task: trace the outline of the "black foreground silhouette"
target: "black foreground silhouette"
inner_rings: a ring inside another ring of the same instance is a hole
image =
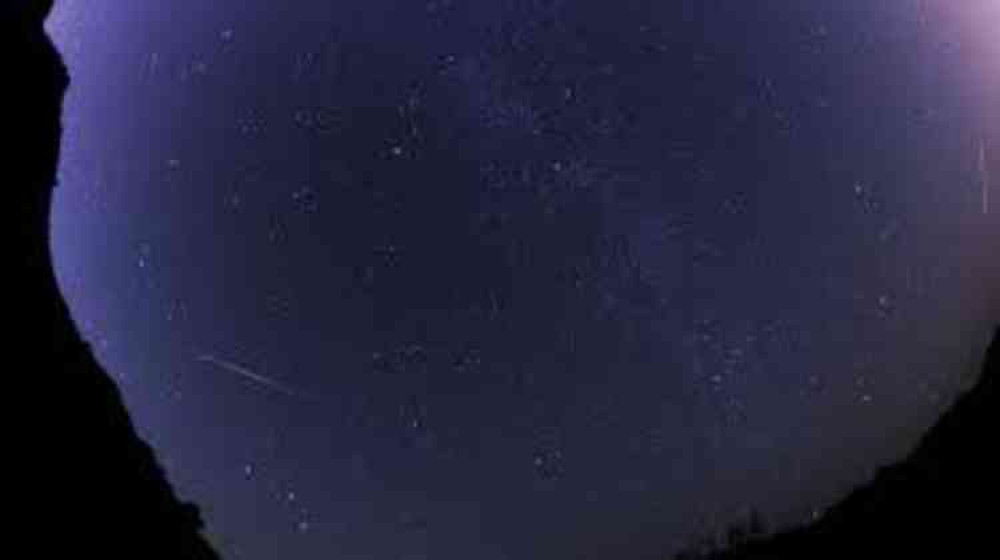
[[[42,27],[53,0],[6,0],[0,4],[0,55],[6,75],[0,93],[5,168],[13,171],[7,184],[14,199],[15,230],[12,296],[15,326],[8,333],[15,371],[25,373],[14,385],[24,395],[45,395],[44,400],[14,399],[18,419],[28,420],[25,436],[16,436],[14,494],[24,502],[14,522],[25,529],[12,535],[24,557],[41,558],[77,557],[209,560],[219,557],[202,534],[203,524],[197,506],[179,501],[150,447],[137,436],[116,386],[95,359],[74,324],[57,286],[49,251],[49,213],[59,154],[62,98],[68,83],[68,73]],[[998,404],[997,377],[1000,373],[1000,333],[996,329],[978,384],[956,402],[905,460],[881,470],[872,482],[856,490],[809,526],[765,537],[758,522],[730,529],[722,543],[710,540],[677,558],[750,559],[925,557],[973,558],[995,552],[997,538],[991,534],[998,462],[992,433]]]

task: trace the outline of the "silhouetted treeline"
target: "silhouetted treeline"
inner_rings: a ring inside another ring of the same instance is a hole
[[[740,527],[732,529],[724,541],[710,536],[677,556],[677,560],[760,560],[872,558],[969,558],[992,557],[1000,550],[1000,539],[994,534],[1000,473],[996,429],[1000,400],[997,389],[1000,366],[1000,328],[996,328],[986,356],[978,383],[956,401],[904,460],[879,470],[871,482],[857,489],[810,525],[769,536],[757,535]]]
[[[8,399],[14,413],[15,450],[5,456],[16,472],[10,481],[16,505],[10,509],[5,558],[108,558],[210,560],[218,557],[201,533],[202,523],[197,507],[179,501],[149,446],[137,436],[118,391],[77,331],[56,283],[48,247],[49,212],[59,152],[62,97],[69,77],[41,24],[52,6],[51,0],[1,0],[0,5],[0,144],[3,155],[4,189],[13,235],[12,264],[5,265],[8,306],[6,336]],[[995,554],[998,539],[992,534],[998,475],[994,428],[1000,407],[996,390],[1000,349],[999,332],[990,347],[978,385],[959,399],[904,461],[882,469],[871,483],[860,488],[808,526],[767,537],[758,516],[730,529],[718,544],[714,538],[677,558],[760,559],[872,558],[877,557],[982,558]]]
[[[3,187],[12,243],[3,279],[7,304],[4,331],[8,406],[16,447],[5,450],[5,461],[15,469],[10,480],[15,507],[8,507],[4,558],[66,558],[210,560],[218,557],[201,534],[202,522],[197,507],[179,501],[149,446],[137,436],[116,386],[102,369],[77,330],[58,289],[49,252],[48,236],[50,203],[55,182],[60,143],[62,98],[69,81],[67,71],[43,30],[43,21],[52,7],[52,0],[0,0],[0,151],[2,155]]]

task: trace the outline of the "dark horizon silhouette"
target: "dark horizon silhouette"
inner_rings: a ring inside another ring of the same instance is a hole
[[[47,401],[34,403],[22,445],[14,456],[31,484],[24,508],[16,513],[30,528],[13,540],[27,547],[25,557],[77,557],[211,560],[220,558],[203,534],[205,528],[197,505],[180,501],[150,446],[138,436],[117,387],[80,334],[56,282],[49,247],[49,215],[59,156],[62,99],[70,78],[42,25],[53,3],[24,0],[0,6],[0,47],[10,81],[3,86],[4,127],[2,133],[8,150],[16,217],[15,261],[12,297],[15,305],[14,362],[17,373],[29,379],[22,400],[44,394]],[[729,543],[708,543],[684,557],[709,558],[866,558],[922,553],[963,557],[995,545],[991,530],[990,497],[996,490],[996,455],[992,453],[991,414],[1000,404],[996,390],[1000,353],[1000,330],[995,330],[977,385],[957,399],[903,462],[882,468],[873,482],[857,489],[808,526],[769,537],[751,535],[763,531],[756,523],[729,531]]]
[[[69,81],[67,72],[41,25],[53,2],[19,1],[3,3],[0,12],[0,46],[7,78],[2,86],[3,144],[11,157],[4,160],[16,219],[11,295],[14,303],[13,363],[27,384],[14,383],[32,395],[47,395],[45,402],[28,403],[24,396],[12,395],[18,402],[14,410],[25,411],[24,444],[12,454],[25,478],[14,480],[15,493],[27,493],[23,508],[13,515],[28,531],[11,534],[12,555],[36,558],[68,558],[75,557],[213,560],[218,558],[201,533],[202,523],[197,506],[179,501],[149,445],[137,435],[117,387],[95,359],[88,343],[80,335],[56,284],[48,247],[49,215],[60,145],[62,98]]]
[[[903,460],[878,469],[873,480],[857,488],[822,514],[810,525],[769,535],[757,524],[738,525],[712,536],[678,556],[678,560],[761,560],[859,558],[972,558],[997,547],[991,508],[995,507],[1000,461],[989,443],[995,439],[993,426],[1000,394],[997,389],[1000,372],[1000,328],[997,328],[982,363],[981,372],[974,387],[959,397]]]

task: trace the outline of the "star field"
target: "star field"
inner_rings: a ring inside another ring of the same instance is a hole
[[[180,492],[203,507],[210,535],[227,559],[661,558],[758,510],[771,528],[806,521],[911,446],[969,380],[998,313],[1000,223],[988,197],[991,99],[984,45],[948,2],[904,0],[893,2],[575,2],[555,0],[279,3],[262,0],[152,3],[63,0],[49,25],[73,75],[52,231],[57,270],[78,324],[122,389],[139,429],[156,449]]]

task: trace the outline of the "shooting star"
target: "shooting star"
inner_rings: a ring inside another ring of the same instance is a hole
[[[978,159],[978,164],[982,193],[982,210],[983,214],[988,214],[989,206],[989,173],[987,165],[986,152],[986,145],[984,141],[980,139]]]
[[[240,376],[257,384],[289,396],[297,398],[307,398],[307,396],[275,380],[257,373],[247,368],[210,354],[203,354],[196,358],[197,361],[207,363]]]

